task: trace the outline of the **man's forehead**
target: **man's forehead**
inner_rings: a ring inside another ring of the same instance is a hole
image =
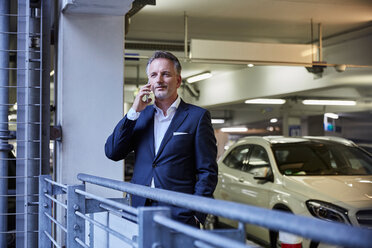
[[[168,59],[164,58],[157,58],[152,61],[149,66],[149,71],[175,71],[174,65],[172,61]]]

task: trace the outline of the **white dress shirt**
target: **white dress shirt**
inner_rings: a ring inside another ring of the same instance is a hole
[[[158,107],[154,104],[155,111],[154,122],[154,143],[155,155],[156,155],[158,151],[164,136],[174,116],[179,105],[181,100],[179,96],[177,98],[167,110],[166,115],[164,115],[163,111]],[[137,120],[140,114],[131,108],[128,112],[127,114],[127,118],[131,120]],[[152,178],[151,183],[151,187],[155,188],[154,182],[154,178]]]

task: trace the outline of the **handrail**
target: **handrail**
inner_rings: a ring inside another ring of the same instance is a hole
[[[67,189],[67,185],[66,185],[59,183],[56,182],[47,178],[44,178],[45,181],[51,184],[59,187],[65,189]]]
[[[213,245],[228,248],[246,248],[247,246],[243,243],[233,240],[228,240],[217,235],[217,234],[205,232],[200,232],[200,230],[190,226],[185,226],[185,225],[181,223],[171,219],[168,217],[160,215],[155,215],[154,217],[154,221],[159,224],[167,227],[182,233],[184,233],[190,236],[196,237],[199,240],[204,241]]]
[[[148,198],[161,202],[186,208],[227,218],[268,228],[272,230],[280,230],[314,240],[336,245],[355,247],[369,247],[372,242],[372,230],[338,223],[324,221],[319,219],[291,214],[280,211],[261,208],[237,203],[213,199],[161,189],[152,188],[144,186],[96,176],[85,174],[78,174],[78,179],[85,182]]]
[[[93,199],[95,199],[103,203],[106,203],[111,205],[112,206],[120,208],[134,215],[138,215],[138,210],[123,204],[116,202],[112,200],[107,199],[103,197],[98,196],[84,191],[77,189],[74,191],[78,194],[89,197]]]
[[[105,231],[124,241],[128,244],[129,244],[133,247],[137,247],[137,244],[123,235],[116,231],[109,228],[103,224],[93,219],[86,216],[82,213],[78,211],[75,211],[75,214],[81,218],[91,223]]]

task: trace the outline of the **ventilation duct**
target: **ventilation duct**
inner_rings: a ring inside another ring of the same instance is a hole
[[[246,64],[250,63],[259,64],[297,65],[308,66],[312,65],[312,44],[290,44],[268,43],[237,42],[233,41],[221,41],[207,40],[191,39],[191,46],[190,57],[193,62],[214,62],[242,64]]]

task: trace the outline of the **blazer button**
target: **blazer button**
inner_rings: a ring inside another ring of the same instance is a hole
[[[155,168],[156,168],[156,164],[152,164],[152,167]]]

